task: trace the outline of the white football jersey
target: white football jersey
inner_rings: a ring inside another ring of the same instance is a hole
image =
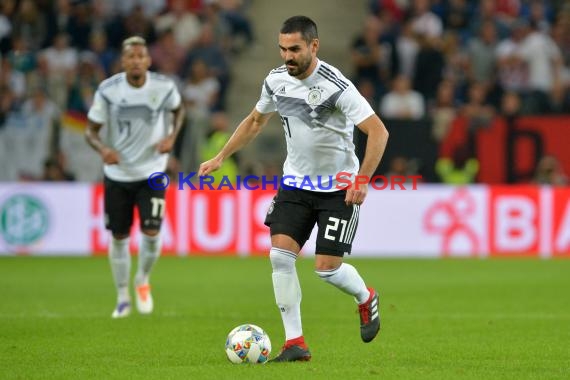
[[[359,166],[353,142],[353,131],[355,126],[374,114],[374,110],[353,85],[339,70],[323,61],[319,60],[313,73],[302,81],[289,75],[285,65],[270,71],[263,84],[260,98],[256,105],[256,110],[263,114],[278,111],[285,131],[287,146],[287,156],[283,169],[284,173],[283,182],[287,185],[314,191],[329,192],[337,190],[336,174],[346,172],[354,175],[358,174]]]
[[[93,104],[88,113],[88,118],[94,122],[106,126],[101,130],[105,133],[102,138],[106,144],[117,151],[121,157],[118,165],[104,165],[104,174],[112,180],[128,182],[147,179],[153,172],[164,172],[167,166],[168,154],[161,154],[156,150],[157,143],[170,133],[170,128],[165,121],[166,113],[175,109],[181,104],[181,97],[173,81],[165,76],[148,71],[145,84],[139,88],[131,86],[127,81],[125,72],[115,75],[102,82],[95,94]]]

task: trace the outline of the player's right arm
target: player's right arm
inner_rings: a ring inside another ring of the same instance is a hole
[[[100,154],[105,164],[119,164],[119,156],[118,152],[104,144],[100,137],[99,132],[103,125],[107,122],[108,116],[108,103],[102,94],[99,88],[94,97],[93,103],[88,113],[88,125],[85,133],[85,137],[89,145]]]
[[[245,146],[257,136],[268,121],[275,112],[265,113],[260,113],[255,106],[251,113],[245,118],[241,122],[226,144],[215,157],[201,164],[198,173],[199,176],[204,176],[220,168],[224,160]]]
[[[102,141],[100,137],[99,132],[103,125],[94,122],[88,119],[88,125],[85,134],[86,139],[90,146],[100,154],[105,164],[119,164],[119,156],[118,152],[111,148],[105,145]]]

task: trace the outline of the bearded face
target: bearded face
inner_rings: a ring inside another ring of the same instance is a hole
[[[303,39],[301,33],[297,32],[296,33],[286,34],[279,34],[279,44],[281,56],[285,64],[288,71],[288,74],[299,79],[305,79],[310,73],[308,72],[314,61],[318,47],[318,40],[313,40],[312,42],[308,43]]]

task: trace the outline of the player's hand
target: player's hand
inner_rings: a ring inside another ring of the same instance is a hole
[[[105,147],[101,149],[100,154],[102,158],[104,163],[109,165],[118,164],[119,162],[119,153],[113,149],[108,147]]]
[[[214,158],[202,163],[199,168],[198,175],[199,176],[204,176],[220,168],[222,164],[222,160],[218,158]]]
[[[174,139],[170,137],[167,137],[163,139],[157,144],[157,151],[162,154],[167,153],[168,153],[173,149],[174,143]]]
[[[349,188],[347,190],[345,200],[346,205],[349,206],[356,204],[357,205],[361,205],[364,201],[367,195],[368,191],[368,185],[359,183],[360,184],[354,184]]]

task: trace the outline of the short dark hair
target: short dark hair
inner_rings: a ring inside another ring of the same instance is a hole
[[[300,32],[304,41],[308,44],[318,37],[317,27],[315,22],[309,18],[305,16],[293,16],[286,20],[283,24],[280,30],[280,34],[290,34]]]
[[[123,52],[128,48],[132,46],[142,46],[146,47],[146,40],[143,38],[139,36],[133,36],[126,38],[122,43],[122,50]]]

